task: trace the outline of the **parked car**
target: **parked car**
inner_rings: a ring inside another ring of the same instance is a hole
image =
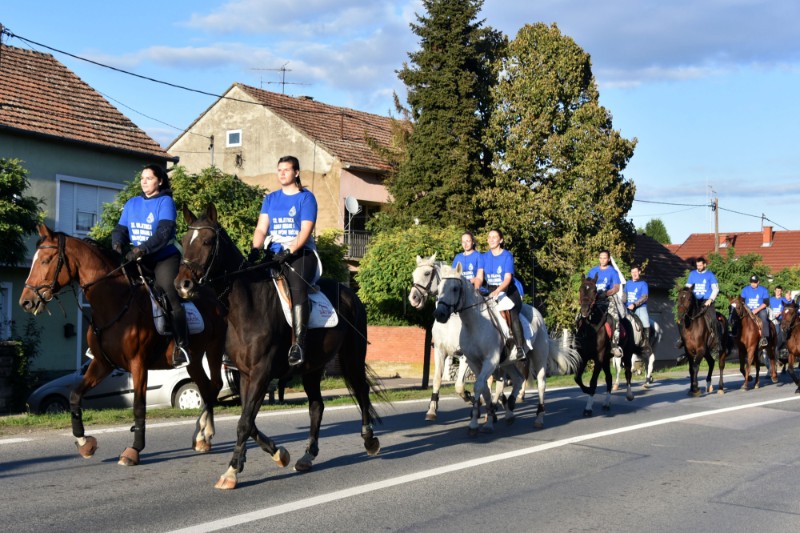
[[[179,369],[159,370],[149,370],[146,400],[148,408],[161,407],[173,407],[182,409],[201,408],[203,403],[198,386],[192,382],[185,367]],[[91,361],[86,361],[79,370],[51,381],[38,388],[29,396],[27,403],[29,412],[39,414],[69,411],[69,397],[71,392],[81,381]],[[115,369],[102,381],[82,398],[82,407],[91,409],[112,408],[130,408],[133,404],[133,381],[130,373],[121,369]],[[218,397],[221,400],[229,400],[239,395],[239,373],[226,356],[223,361],[222,373],[223,387]],[[206,358],[202,364],[208,376],[209,372]],[[91,353],[87,349],[87,356],[91,357]]]

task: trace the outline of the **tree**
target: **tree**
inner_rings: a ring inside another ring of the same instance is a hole
[[[423,223],[436,223],[442,219],[465,228],[473,228],[481,222],[474,199],[474,190],[487,177],[492,155],[482,142],[481,132],[486,126],[492,111],[489,92],[496,79],[496,61],[506,41],[500,32],[482,27],[483,21],[475,21],[484,0],[422,0],[426,15],[417,15],[417,23],[410,26],[420,38],[420,50],[409,54],[411,64],[404,64],[398,75],[408,89],[408,112],[413,123],[413,132],[408,140],[406,156],[400,159],[398,170],[387,179],[387,186],[393,199],[378,223],[378,229],[409,227],[416,218]]]
[[[0,264],[13,266],[25,261],[27,251],[26,236],[36,232],[38,224],[44,220],[44,214],[39,207],[44,203],[41,199],[23,194],[30,186],[28,172],[22,165],[21,160],[0,158]]]
[[[643,229],[638,229],[636,233],[646,235],[652,238],[661,244],[670,244],[671,240],[663,221],[657,218],[649,220]]]
[[[637,140],[626,140],[613,128],[611,114],[599,104],[599,94],[591,69],[590,57],[571,38],[562,35],[556,25],[548,26],[540,23],[523,27],[509,46],[508,53],[500,65],[501,78],[492,92],[495,107],[485,141],[495,154],[493,179],[479,193],[480,206],[484,209],[487,226],[502,229],[524,279],[530,279],[535,260],[536,304],[544,304],[549,326],[555,326],[552,316],[574,316],[576,293],[566,294],[571,278],[580,267],[595,259],[598,251],[607,247],[617,259],[628,260],[634,235],[634,226],[625,217],[632,204],[636,186],[621,174],[633,154]],[[571,327],[559,319],[558,326]]]
[[[418,311],[407,304],[407,299],[411,285],[412,273],[416,266],[415,259],[417,255],[428,257],[435,253],[438,259],[449,264],[460,249],[459,244],[462,230],[452,226],[443,228],[421,224],[400,231],[379,233],[371,242],[360,264],[360,271],[355,275],[359,288],[358,295],[366,305],[370,324],[409,325],[431,325],[431,313]]]

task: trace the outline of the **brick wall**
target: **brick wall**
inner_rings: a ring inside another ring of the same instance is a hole
[[[368,326],[368,337],[369,343],[367,351],[367,362],[419,363],[423,363],[425,336],[425,329],[418,327]]]

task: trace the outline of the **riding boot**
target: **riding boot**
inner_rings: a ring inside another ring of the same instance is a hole
[[[642,353],[643,357],[648,358],[652,353],[652,349],[649,341],[649,337],[650,327],[643,327],[643,334]]]
[[[294,305],[292,309],[292,320],[294,336],[294,342],[289,351],[288,359],[290,366],[298,365],[304,363],[304,352],[306,335],[309,316],[309,306],[307,300],[306,302]]]
[[[706,313],[705,317],[708,329],[709,329],[709,337],[710,353],[711,357],[716,359],[719,355],[721,351],[721,339],[718,330],[717,321],[715,317],[711,323],[711,320]]]
[[[511,322],[511,326],[512,334],[517,350],[518,350],[516,360],[520,360],[524,359],[526,355],[524,347],[525,340],[522,329],[521,323],[519,317],[512,317]]]
[[[676,349],[683,349],[684,347],[683,334],[683,329],[681,325],[679,323],[678,328],[678,330],[679,336],[677,340],[674,345]]]
[[[619,328],[620,324],[613,315],[609,313],[607,320],[611,329],[612,333],[611,344],[611,352],[613,356],[618,357],[622,357],[622,351],[619,345],[619,335],[620,337]]]
[[[180,304],[177,308],[172,310],[172,316],[173,336],[175,343],[172,362],[174,368],[179,368],[188,365],[190,361],[188,346],[189,333],[185,310]]]

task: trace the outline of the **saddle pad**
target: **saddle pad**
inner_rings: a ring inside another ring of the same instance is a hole
[[[338,316],[329,299],[319,290],[309,291],[308,296],[310,308],[308,329],[331,328],[338,325]],[[287,323],[292,326],[291,309],[288,296],[282,288],[277,279],[273,278],[278,293],[280,297],[281,303]]]
[[[190,302],[182,302],[185,311],[189,334],[197,334],[204,331],[204,321],[202,316],[194,303]],[[151,295],[151,300],[154,322],[157,332],[161,335],[172,335],[163,308],[159,306]]]

